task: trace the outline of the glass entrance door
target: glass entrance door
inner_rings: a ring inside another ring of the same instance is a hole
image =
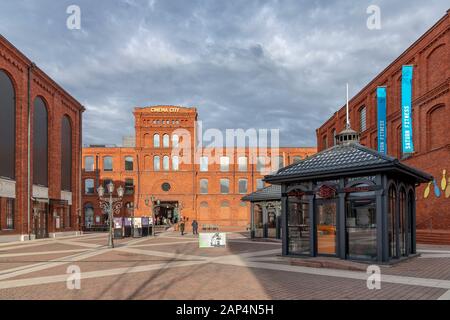
[[[327,200],[323,199],[321,200],[317,200],[316,205],[316,219],[317,241],[317,253],[320,255],[336,255],[336,226],[337,204],[336,200]]]

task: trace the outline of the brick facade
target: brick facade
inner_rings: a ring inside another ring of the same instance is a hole
[[[94,160],[94,168],[83,168],[83,181],[90,179],[95,181],[95,189],[106,179],[114,180],[116,187],[124,185],[125,179],[133,179],[135,193],[124,196],[124,204],[133,203],[135,216],[150,216],[150,209],[145,202],[152,197],[163,202],[178,203],[181,207],[181,215],[191,220],[196,219],[201,224],[216,224],[222,226],[233,226],[246,227],[250,222],[250,206],[240,200],[243,196],[257,190],[257,179],[262,179],[271,169],[267,160],[268,167],[262,170],[257,170],[256,157],[265,153],[267,159],[278,156],[283,157],[283,164],[287,165],[293,162],[295,156],[304,157],[314,154],[317,148],[285,148],[262,150],[254,148],[241,148],[215,149],[198,147],[199,134],[196,120],[198,116],[197,109],[171,106],[158,106],[135,109],[135,147],[131,148],[121,147],[83,147],[83,164],[87,156]],[[83,204],[85,208],[92,205],[96,219],[93,224],[104,224],[103,214],[98,204],[96,192],[90,195],[83,193]],[[230,160],[229,171],[223,172],[220,168],[219,156],[228,156]],[[103,160],[105,156],[113,157],[113,170],[108,172],[103,169]],[[223,194],[220,189],[220,179],[229,179],[229,193]],[[208,171],[201,171],[200,166],[200,159],[203,155],[208,157]],[[125,159],[128,155],[133,158],[133,170],[125,171]],[[200,182],[203,178],[208,180],[208,192],[203,194],[200,189]],[[239,180],[247,180],[247,190],[243,193],[239,193]],[[239,168],[238,157],[247,157],[247,168]],[[180,163],[178,170],[174,170],[172,159],[174,155],[179,157]],[[169,170],[164,170],[163,165],[164,156],[169,157],[170,163]],[[155,155],[160,157],[160,170],[155,170],[154,163]],[[124,206],[120,215],[126,217],[133,213]],[[154,145],[154,137],[157,133],[161,139],[159,147]],[[170,183],[170,190],[165,192],[162,188],[163,183]],[[169,146],[164,146],[164,134],[169,136]],[[179,136],[178,149],[173,140],[174,134]]]
[[[15,197],[14,220],[14,230],[5,230],[4,206],[2,204],[0,238],[23,239],[27,238],[29,232],[34,233],[33,202],[30,198],[35,198],[32,185],[33,169],[33,138],[31,133],[30,146],[30,178],[31,184],[28,183],[28,108],[30,105],[30,132],[33,132],[33,103],[37,97],[41,98],[46,105],[48,118],[48,186],[44,188],[47,195],[48,208],[46,213],[48,226],[46,232],[50,234],[57,232],[72,232],[78,230],[78,210],[80,206],[80,186],[81,126],[83,106],[78,102],[34,64],[16,48],[4,38],[0,36],[0,71],[6,74],[13,84],[15,96],[15,115],[16,119],[15,136],[15,180],[0,178],[0,195],[3,204],[8,187],[15,183],[15,189],[8,197]],[[62,119],[66,116],[70,120],[72,132],[72,167],[71,206],[60,200],[69,199],[61,193],[61,127]],[[72,226],[62,229],[56,229],[55,219],[53,213],[60,206],[70,208],[71,212],[70,216],[71,222],[65,224]],[[28,215],[30,215],[30,229],[28,225]],[[27,205],[30,200],[30,207]]]
[[[350,102],[350,118],[353,129],[361,131],[361,108],[366,107],[366,128],[361,134],[361,143],[377,150],[377,107],[376,92],[377,86],[387,86],[387,151],[389,155],[399,158],[407,164],[425,171],[433,175],[440,190],[440,195],[434,191],[434,185],[430,186],[428,198],[425,191],[427,186],[420,186],[417,190],[417,218],[418,228],[426,228],[432,219],[433,228],[450,229],[450,186],[443,191],[441,185],[443,179],[450,185],[450,137],[447,132],[450,118],[450,9],[435,25],[422,36],[357,94]],[[414,65],[413,92],[413,135],[415,152],[411,157],[405,158],[401,151],[401,65]],[[345,107],[342,107],[316,131],[319,151],[325,149],[333,144],[333,135],[340,132],[345,127]]]

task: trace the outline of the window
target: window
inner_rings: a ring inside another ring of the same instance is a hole
[[[248,180],[246,179],[239,179],[239,193],[242,194],[247,194],[248,190]]]
[[[323,149],[327,149],[328,147],[328,140],[327,135],[324,135],[322,139],[322,145]]]
[[[33,184],[48,187],[48,117],[47,108],[43,100],[39,97],[34,100],[33,128],[32,137],[33,135]]]
[[[125,188],[124,192],[126,195],[130,195],[134,194],[134,180],[132,178],[128,178],[126,179],[125,180]]]
[[[298,192],[292,192],[295,196],[288,196],[287,221],[287,235],[288,255],[295,255],[310,254],[310,237],[309,204],[307,200],[303,195],[302,197],[303,192],[299,190]]]
[[[299,163],[302,159],[302,157],[300,156],[294,156],[293,158],[293,162],[294,164]]]
[[[360,117],[360,132],[364,132],[367,128],[366,117],[366,107],[364,106],[360,109],[359,113]]]
[[[337,145],[336,144],[336,129],[334,129],[332,130],[333,140],[333,146]]]
[[[89,156],[85,157],[85,171],[88,172],[93,172],[94,170],[94,157],[92,156]]]
[[[172,147],[175,148],[179,148],[179,136],[175,134],[172,137]]]
[[[7,198],[5,202],[5,207],[4,209],[2,208],[4,210],[6,218],[6,229],[9,230],[13,230],[15,229],[14,220],[15,200],[10,198]]]
[[[134,161],[133,157],[129,156],[128,156],[126,157],[125,158],[125,170],[128,171],[133,171],[134,169]]]
[[[230,161],[229,157],[220,157],[220,171],[225,172],[229,171],[229,165]]]
[[[229,194],[229,179],[220,179],[220,190],[221,194]]]
[[[156,148],[160,148],[160,138],[159,134],[155,134],[153,138],[153,147]]]
[[[170,140],[170,138],[168,134],[165,134],[163,137],[163,148],[169,148]]]
[[[61,190],[67,191],[71,191],[72,175],[72,130],[70,121],[67,115],[62,118],[61,131]]]
[[[200,182],[200,193],[203,194],[208,194],[208,180],[206,179],[201,179]]]
[[[208,157],[200,157],[200,171],[203,172],[207,172],[208,170]]]
[[[221,206],[222,208],[226,208],[230,207],[230,203],[227,201],[225,200],[221,202]]]
[[[259,156],[261,157],[257,157],[257,166],[256,170],[259,172],[262,172],[265,168],[265,157]]]
[[[246,172],[247,170],[247,157],[239,157],[238,160],[238,170],[241,172]]]
[[[163,170],[165,171],[169,171],[170,167],[169,169],[170,164],[170,160],[168,156],[164,156],[163,159]]]
[[[257,179],[257,190],[260,190],[264,188],[264,183],[263,179]]]
[[[159,156],[155,156],[154,159],[154,163],[153,165],[154,171],[160,171],[161,167],[160,166],[160,158]]]
[[[94,194],[95,190],[94,185],[94,179],[86,179],[85,182],[85,194],[90,195]]]
[[[105,171],[109,171],[109,172],[113,171],[113,160],[111,156],[108,156],[103,158],[103,170]]]
[[[112,179],[104,179],[103,182],[103,186],[105,190],[105,192],[104,190],[105,194],[109,194],[108,187],[109,184],[111,183],[115,184],[114,183]]]
[[[178,171],[179,169],[179,157],[177,156],[173,156],[172,159],[172,170],[174,171]]]
[[[16,131],[15,125],[16,121],[15,110],[15,93],[13,85],[6,73],[0,70],[0,177],[4,177],[12,179],[15,179],[15,149],[16,143],[15,139]]]

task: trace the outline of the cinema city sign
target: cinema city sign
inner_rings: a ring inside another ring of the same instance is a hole
[[[149,110],[152,112],[157,113],[177,113],[181,110],[180,109],[179,107],[153,107]]]

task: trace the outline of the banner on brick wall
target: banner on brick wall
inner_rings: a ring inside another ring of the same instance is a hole
[[[413,139],[412,116],[412,88],[413,70],[413,66],[409,65],[402,66],[402,86],[401,90],[402,104],[402,147],[403,153],[413,153],[414,151]]]
[[[383,154],[387,154],[386,141],[386,87],[377,87],[377,113],[378,135],[377,139],[378,143],[378,151]]]

